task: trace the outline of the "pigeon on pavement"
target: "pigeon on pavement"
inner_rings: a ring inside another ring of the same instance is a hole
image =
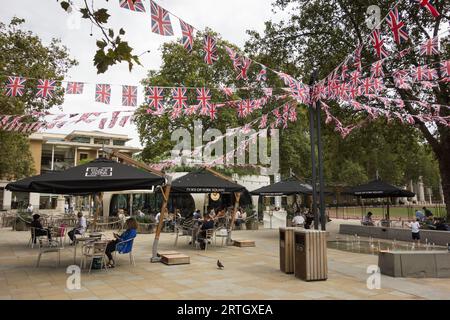
[[[217,264],[218,268],[222,270],[224,267],[222,263],[218,260],[217,259]]]

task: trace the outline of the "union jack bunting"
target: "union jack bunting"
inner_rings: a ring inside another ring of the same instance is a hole
[[[123,86],[122,87],[122,105],[125,106],[133,106],[133,107],[137,105],[137,86],[131,86],[125,85]]]
[[[172,98],[174,101],[173,108],[175,108],[184,109],[188,107],[187,100],[188,99],[186,94],[187,90],[186,88],[173,88],[172,91]]]
[[[120,114],[120,111],[117,111],[112,113],[112,117],[110,122],[108,128],[113,128],[117,122],[118,119]]]
[[[248,79],[248,75],[247,74],[252,62],[252,60],[248,58],[244,57],[242,57],[241,60],[241,62],[239,70],[239,74],[236,79],[237,80],[243,79],[246,80]]]
[[[289,121],[294,122],[298,121],[297,120],[297,112],[295,107],[291,107],[289,111],[289,115],[288,117]]]
[[[68,82],[67,85],[66,90],[66,94],[82,94],[83,92],[84,84],[81,82]]]
[[[238,103],[238,111],[237,109],[238,117],[240,118],[244,118],[246,115],[246,110],[244,102],[244,100],[243,100]]]
[[[384,86],[382,78],[373,78],[372,80],[372,84],[374,92],[377,94],[384,89]]]
[[[434,37],[427,40],[423,43],[420,46],[420,55],[425,55],[430,56],[434,54],[439,54],[439,39],[438,37]]]
[[[450,77],[450,60],[448,60],[441,63],[441,67],[440,69],[443,77]]]
[[[360,97],[360,87],[358,86],[350,86],[349,89],[349,98],[351,98],[351,100],[355,100],[359,95]]]
[[[368,77],[362,80],[361,90],[364,95],[368,95],[373,93],[373,83],[371,78]]]
[[[401,89],[411,89],[411,87],[408,81],[407,75],[408,77],[408,72],[404,70],[398,70],[393,73],[394,82],[395,86]]]
[[[178,107],[174,107],[171,112],[170,118],[173,120],[177,119],[177,118],[181,117],[183,110],[183,109]]]
[[[371,73],[372,77],[377,78],[382,77],[384,76],[383,67],[383,60],[379,60],[377,61],[371,65]]]
[[[131,116],[126,116],[122,117],[119,123],[119,126],[124,127],[126,123],[127,123]]]
[[[56,81],[52,80],[46,80],[38,79],[38,83],[37,87],[38,91],[36,95],[45,99],[54,97],[53,96],[54,92],[56,88]]]
[[[413,72],[414,74],[413,79],[416,81],[422,81],[427,80],[426,77],[426,71],[427,67],[425,66],[418,66],[415,68],[413,68]]]
[[[398,53],[398,58],[402,58],[406,56],[411,50],[411,48],[407,48],[403,50]]]
[[[148,105],[149,109],[146,111],[149,113],[153,113],[162,114],[164,109],[163,102],[164,101],[163,90],[162,88],[154,87],[150,87],[148,88],[147,89],[147,93]]]
[[[260,129],[266,128],[267,124],[268,116],[267,114],[263,115],[262,115],[259,126]]]
[[[9,76],[6,85],[6,93],[4,93],[8,96],[16,97],[17,96],[22,96],[24,93],[26,79],[21,77],[19,77]]]
[[[302,83],[300,82],[296,82],[291,85],[291,94],[294,99],[301,103],[306,103],[308,94],[306,86]]]
[[[342,66],[341,69],[341,80],[344,81],[345,81],[345,80],[347,76],[347,72],[349,68],[348,67],[347,62],[347,58],[346,60]]]
[[[361,45],[359,45],[355,50],[353,53],[352,58],[353,56],[353,66],[357,69],[355,70],[361,71],[362,66],[361,65],[361,58],[363,46]]]
[[[259,73],[258,73],[257,77],[257,81],[264,82],[268,81],[267,80],[267,71],[266,67],[263,66]]]
[[[221,87],[222,92],[228,97],[230,97],[234,94],[234,90],[231,88],[227,87],[223,87],[222,89]]]
[[[204,39],[204,46],[203,48],[205,53],[204,58],[205,63],[209,64],[207,65],[212,65],[214,62],[218,60],[217,49],[216,44],[216,40],[210,36],[205,34]]]
[[[426,8],[435,18],[440,16],[440,14],[436,8],[435,9],[434,2],[436,1],[432,0],[416,0],[416,1],[422,8]]]
[[[344,82],[343,82],[340,87],[340,90],[339,95],[342,100],[349,100],[349,94],[350,88],[348,84]]]
[[[213,103],[210,104],[209,113],[210,119],[213,120],[217,119],[217,114],[218,110],[217,109],[217,105]]]
[[[430,68],[426,68],[426,77],[428,81],[432,81],[438,79],[438,74],[436,69]]]
[[[208,115],[209,109],[211,105],[210,101],[211,99],[210,90],[206,88],[199,88],[201,89],[196,89],[197,93],[197,100],[199,101],[200,113],[202,115]]]
[[[145,8],[142,2],[142,0],[120,0],[120,7],[131,10],[132,11],[141,12],[145,12]]]
[[[353,86],[358,86],[360,81],[360,77],[361,75],[360,71],[356,70],[350,73],[350,80]]]
[[[97,84],[96,87],[95,97],[95,101],[98,102],[106,104],[108,104],[110,103],[111,93],[111,88],[109,84]]]
[[[239,70],[239,68],[241,65],[241,60],[239,56],[232,48],[225,46],[227,52],[229,56],[233,63],[233,66],[235,70]]]
[[[198,106],[196,105],[190,105],[192,106],[187,107],[184,111],[186,115],[190,116],[195,114],[198,108]]]
[[[151,8],[151,24],[152,32],[158,34],[165,36],[173,36],[173,31],[170,19],[169,12],[155,3],[154,1],[150,0]]]
[[[271,88],[263,88],[264,95],[267,97],[271,97],[273,93],[273,89]]]
[[[405,24],[402,20],[401,22],[401,17],[398,11],[397,7],[394,8],[394,9],[389,12],[389,14],[386,19],[389,26],[393,34],[394,41],[398,44],[400,44],[407,41],[409,37],[406,28]]]
[[[193,51],[194,37],[194,28],[190,25],[180,19],[179,20],[180,24],[182,33],[182,37],[181,41],[185,49],[189,52]]]
[[[384,47],[384,41],[381,37],[380,32],[381,31],[376,29],[372,31],[371,37],[374,49],[375,49],[377,56],[379,59],[383,59],[387,57],[388,57],[388,53]]]
[[[289,85],[290,86],[292,82],[296,81],[291,77],[291,76],[287,74],[282,72],[277,72],[278,76],[282,79],[285,84],[285,85]]]

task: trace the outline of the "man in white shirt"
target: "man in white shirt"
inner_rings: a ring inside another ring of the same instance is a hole
[[[30,203],[29,204],[27,208],[27,212],[29,213],[33,213],[34,209],[33,205]]]
[[[292,225],[295,226],[304,226],[305,221],[304,217],[300,214],[298,213],[292,220]]]
[[[73,245],[73,243],[75,239],[75,235],[78,234],[83,235],[86,231],[87,227],[87,223],[86,219],[83,215],[82,212],[78,212],[77,217],[78,215],[78,222],[75,228],[68,232],[68,235]]]
[[[160,212],[159,211],[155,217],[157,223],[159,223],[160,216]]]

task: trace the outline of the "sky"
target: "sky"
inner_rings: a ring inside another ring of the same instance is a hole
[[[127,62],[113,66],[104,74],[98,74],[92,62],[96,49],[96,39],[100,39],[100,32],[94,26],[92,38],[90,21],[81,18],[75,9],[70,15],[64,11],[56,0],[21,0],[13,1],[1,0],[0,20],[6,24],[15,16],[26,19],[23,29],[31,30],[41,38],[46,45],[54,38],[59,38],[69,50],[71,56],[78,61],[79,65],[71,68],[65,80],[78,81],[86,83],[83,95],[66,95],[65,101],[61,107],[63,113],[79,113],[99,111],[112,111],[129,110],[130,108],[121,106],[121,85],[138,85],[150,69],[158,69],[161,63],[161,54],[159,49],[164,42],[176,40],[181,34],[178,19],[171,16],[175,37],[165,37],[151,32],[150,12],[150,1],[143,0],[147,13],[134,12],[119,7],[119,0],[94,0],[95,7],[106,7],[111,16],[107,25],[117,30],[122,26],[126,32],[125,39],[138,55],[149,50],[151,51],[142,55],[140,59],[142,66],[134,66],[130,73]],[[271,4],[274,0],[156,0],[158,4],[200,30],[208,27],[222,35],[223,38],[242,48],[248,37],[246,30],[264,31],[264,21],[272,19],[278,20],[282,18],[283,13],[273,14]],[[112,85],[111,105],[100,104],[94,101],[96,83],[107,83]],[[128,143],[133,146],[141,147],[136,128],[132,125],[127,125],[123,128],[116,125],[117,128],[102,130],[106,132],[125,134],[134,139]],[[71,125],[58,129],[52,129],[51,132],[68,133],[74,130],[98,130],[98,121],[87,125]],[[144,100],[142,89],[138,94],[138,104]],[[74,5],[81,7],[82,0],[74,0]],[[53,107],[52,112],[61,113],[60,109]]]

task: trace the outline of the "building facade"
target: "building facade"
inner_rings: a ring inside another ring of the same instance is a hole
[[[126,143],[131,140],[127,135],[111,134],[98,131],[74,131],[69,134],[41,133],[35,133],[29,136],[30,148],[34,164],[34,168],[35,174],[64,170],[101,156],[103,147],[116,150],[131,157],[142,150],[134,147],[127,146]],[[6,210],[22,208],[30,203],[37,209],[44,210],[53,210],[60,206],[64,206],[64,200],[57,196],[35,193],[29,193],[11,192],[4,189],[6,185],[12,181],[4,181],[0,180],[0,209]]]

